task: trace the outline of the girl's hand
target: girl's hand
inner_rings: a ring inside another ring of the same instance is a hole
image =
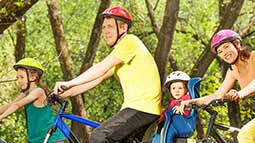
[[[230,100],[239,101],[241,99],[240,95],[239,95],[237,90],[233,89],[231,89],[226,95],[226,97],[232,99]]]
[[[185,111],[185,107],[187,107],[191,102],[191,100],[184,100],[186,101],[181,101],[180,105],[178,106],[173,107],[173,111],[174,113],[183,115]]]

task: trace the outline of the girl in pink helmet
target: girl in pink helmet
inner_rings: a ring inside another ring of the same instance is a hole
[[[241,46],[241,37],[237,33],[233,31],[228,29],[223,29],[225,30],[221,30],[214,35],[211,41],[211,50],[218,56],[227,63],[230,64],[230,67],[226,74],[225,78],[223,82],[216,92],[216,93],[201,98],[183,101],[181,104],[182,108],[176,112],[184,113],[184,107],[190,104],[195,104],[200,105],[207,104],[214,99],[219,99],[224,97],[228,97],[233,100],[237,101],[241,99],[244,99],[250,96],[254,96],[255,90],[255,52],[250,49],[249,46]],[[238,135],[238,141],[241,143],[255,143],[255,118],[248,123],[244,126],[242,128]],[[231,89],[234,85],[237,80],[241,88],[240,92],[234,89]]]

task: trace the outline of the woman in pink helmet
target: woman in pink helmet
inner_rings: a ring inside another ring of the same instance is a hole
[[[189,104],[195,104],[200,105],[207,104],[214,99],[219,99],[225,97],[229,97],[234,100],[237,101],[241,99],[244,99],[250,96],[254,96],[255,90],[255,52],[250,49],[249,46],[241,46],[241,37],[237,33],[233,31],[228,29],[223,29],[225,30],[221,30],[214,35],[211,41],[211,49],[213,53],[214,53],[227,63],[231,65],[227,72],[224,81],[215,93],[211,95],[196,99],[188,100],[181,103],[182,108],[176,112],[184,113],[183,108]],[[238,135],[238,141],[241,143],[255,143],[255,119],[253,119],[242,128]],[[235,90],[236,89],[231,89],[234,85],[237,80],[241,88],[240,92]]]
[[[65,98],[63,97],[73,96],[86,91],[91,88],[97,85],[104,80],[114,75],[121,84],[124,96],[124,102],[120,111],[119,112],[93,131],[90,138],[90,143],[109,143],[118,142],[122,143],[127,142],[127,137],[138,131],[145,129],[153,122],[158,119],[161,111],[161,89],[159,73],[153,57],[140,39],[136,36],[132,34],[128,34],[127,32],[131,25],[132,19],[128,11],[120,7],[117,6],[106,9],[102,14],[103,19],[102,30],[102,34],[107,45],[112,48],[112,52],[102,61],[94,65],[86,71],[77,77],[67,82],[57,82],[55,86],[55,93],[64,89],[60,87],[65,86],[71,88],[59,96]]]

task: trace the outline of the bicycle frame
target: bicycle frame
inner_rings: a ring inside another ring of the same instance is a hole
[[[241,129],[234,127],[218,123],[215,122],[215,120],[218,114],[218,112],[210,108],[207,108],[208,106],[204,107],[203,107],[210,115],[211,116],[209,122],[206,133],[205,137],[201,140],[204,141],[209,140],[210,136],[211,136],[219,143],[227,143],[227,141],[221,136],[217,130],[219,129],[220,130],[233,132],[237,131],[238,133],[240,130]],[[212,101],[212,102],[216,102],[215,105],[213,105],[213,104],[214,103],[208,104],[214,106],[224,106],[222,105],[227,101],[226,99],[222,101],[220,100],[216,100]]]
[[[71,143],[79,143],[79,141],[72,132],[69,128],[65,123],[63,120],[63,118],[65,118],[73,121],[78,122],[82,124],[87,125],[94,128],[96,128],[101,125],[100,124],[96,122],[88,120],[72,114],[68,114],[64,113],[65,111],[66,105],[67,107],[67,102],[56,97],[54,97],[58,99],[55,99],[61,106],[59,111],[55,118],[55,120],[53,126],[49,129],[44,141],[44,143],[48,143],[48,141],[50,137],[57,128],[60,129],[60,130],[68,140]]]
[[[227,143],[227,141],[222,137],[218,131],[219,130],[234,132],[236,131],[238,132],[241,130],[238,128],[234,127],[218,123],[215,121],[217,117],[218,113],[218,112],[209,107],[214,106],[223,106],[225,102],[229,101],[226,99],[223,100],[219,99],[215,99],[217,100],[213,100],[212,102],[205,106],[201,107],[197,107],[196,105],[191,105],[194,106],[190,108],[196,108],[200,110],[204,110],[208,112],[210,115],[210,117],[206,132],[205,136],[201,139],[199,139],[195,141],[194,140],[190,142],[205,143],[214,143],[214,142],[211,138],[211,137],[214,138],[217,143]],[[187,142],[187,139],[189,138],[176,138],[175,141],[175,143],[180,143]]]

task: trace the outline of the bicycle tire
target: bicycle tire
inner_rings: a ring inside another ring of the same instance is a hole
[[[216,140],[217,143],[227,143],[227,141],[221,136],[217,130],[213,128],[211,132],[211,135],[210,136],[215,140]]]

